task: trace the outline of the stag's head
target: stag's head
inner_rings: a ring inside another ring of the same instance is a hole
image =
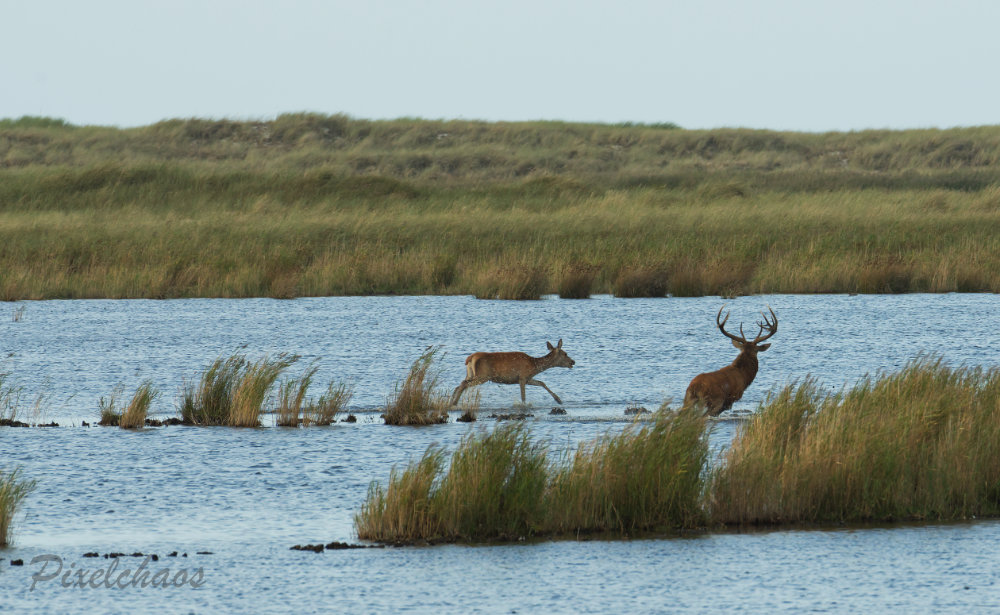
[[[575,361],[567,355],[567,354],[562,348],[562,339],[560,339],[555,347],[550,342],[546,342],[548,348],[550,352],[547,356],[552,361],[552,366],[559,367],[571,368],[575,365]]]
[[[741,350],[741,355],[748,355],[756,358],[756,353],[766,351],[771,344],[760,344],[775,334],[777,330],[778,320],[770,305],[768,307],[771,317],[770,321],[767,315],[761,312],[763,320],[756,323],[759,327],[759,332],[753,339],[748,340],[743,332],[743,326],[741,322],[739,336],[727,332],[724,327],[729,317],[729,311],[721,321],[723,306],[717,314],[717,324],[719,329],[724,335],[732,340],[733,346]]]

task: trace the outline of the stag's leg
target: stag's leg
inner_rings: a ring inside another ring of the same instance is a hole
[[[561,399],[550,389],[541,381],[534,379],[529,379],[526,383],[531,385],[540,386],[550,393],[556,402],[556,403],[561,405],[562,403]],[[522,384],[522,399],[523,397],[524,387]]]
[[[523,379],[519,379],[520,392],[522,401],[522,405],[526,404],[526,394],[525,387],[526,383],[530,383],[531,380],[527,381]]]

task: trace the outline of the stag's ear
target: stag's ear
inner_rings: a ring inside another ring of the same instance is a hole
[[[760,352],[766,351],[771,345],[772,344],[762,344],[757,346],[757,351]]]
[[[550,351],[555,350],[555,349],[551,344],[551,343],[547,341],[546,343],[547,347]]]
[[[742,350],[743,346],[742,343],[737,340],[733,339],[732,342],[733,346],[737,348]]]

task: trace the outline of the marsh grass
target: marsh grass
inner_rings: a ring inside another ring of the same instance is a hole
[[[102,396],[99,400],[99,425],[106,426],[116,426],[126,429],[135,429],[143,427],[151,404],[160,394],[151,381],[147,380],[140,384],[127,404],[120,405],[124,390],[122,385],[117,386],[107,399]]]
[[[430,446],[421,459],[410,463],[403,472],[394,467],[387,486],[374,482],[355,522],[360,538],[385,542],[512,540],[531,536],[610,531],[623,534],[652,529],[673,530],[702,523],[700,476],[708,453],[702,418],[691,413],[676,413],[663,410],[651,424],[582,444],[574,456],[552,464],[547,442],[533,442],[524,423],[512,422],[466,435],[445,465],[446,452],[439,446]]]
[[[303,424],[310,425],[327,426],[333,423],[339,413],[345,410],[353,395],[353,390],[344,382],[331,382],[324,393],[316,400],[308,400],[303,407]]]
[[[486,270],[477,277],[474,295],[479,299],[514,300],[539,300],[547,287],[547,277],[542,268],[530,265],[497,268],[490,270]]]
[[[631,298],[664,297],[667,291],[668,283],[667,275],[664,271],[653,268],[625,268],[619,273],[614,282],[613,293],[616,297]]]
[[[710,479],[710,507],[713,523],[729,525],[792,523],[965,519],[1000,515],[1000,370],[975,368],[949,368],[939,359],[920,357],[895,374],[867,377],[836,395],[823,394],[813,378],[778,390],[740,431]]]
[[[240,427],[256,427],[260,425],[260,417],[263,407],[274,384],[284,371],[298,360],[298,356],[282,353],[273,358],[265,356],[255,363],[250,362],[244,355],[236,354],[224,359],[220,357],[209,366],[196,384],[186,384],[182,392],[180,408],[182,421],[188,424],[207,425],[222,425]]]
[[[569,299],[585,299],[590,298],[598,272],[596,267],[592,267],[577,265],[573,265],[563,270],[559,279],[558,288],[558,294],[560,298]]]
[[[470,392],[466,392],[462,397],[459,407],[461,411],[461,416],[456,420],[459,422],[475,422],[478,418],[481,402],[481,392],[477,387]]]
[[[448,396],[438,391],[439,371],[434,364],[441,346],[430,346],[412,364],[404,380],[396,385],[394,393],[387,402],[384,412],[384,420],[386,425],[427,425],[447,422]]]
[[[1000,221],[1000,127],[814,134],[740,130],[684,130],[645,125],[604,125],[551,122],[500,123],[413,120],[371,121],[335,116],[290,113],[269,122],[171,120],[139,128],[78,127],[44,117],[0,121],[0,231],[6,241],[0,259],[0,299],[175,297],[318,296],[384,294],[469,294],[486,298],[530,299],[555,292],[582,297],[587,292],[634,296],[771,293],[1000,291],[1000,256],[994,230]],[[571,270],[579,262],[595,267],[591,288]],[[636,279],[645,269],[669,273],[669,279]]]
[[[8,421],[12,422],[18,420],[18,415],[21,408],[21,398],[23,393],[23,389],[20,385],[16,385],[11,379],[11,374],[8,372],[0,372],[0,420]]]
[[[344,383],[330,383],[325,392],[316,399],[306,396],[318,369],[315,365],[308,367],[300,377],[283,380],[279,388],[277,408],[274,413],[276,426],[293,427],[300,425],[307,426],[313,425],[327,426],[333,423],[338,413],[345,409],[353,394],[351,389]]]
[[[665,407],[659,410],[649,422],[635,423],[619,433],[606,435],[578,447],[575,453],[558,468],[550,483],[546,513],[549,532],[560,534],[584,532],[612,532],[625,536],[644,531],[668,531],[702,526],[705,517],[701,505],[703,483],[701,477],[707,461],[708,449],[704,418],[690,410],[673,411]]]
[[[22,478],[20,469],[16,468],[8,473],[0,468],[0,547],[6,547],[11,543],[13,536],[13,527],[14,519],[24,499],[35,487],[35,481],[29,481]]]
[[[303,412],[309,387],[315,374],[319,369],[315,366],[310,366],[302,375],[297,378],[286,379],[280,384],[278,396],[278,405],[275,411],[275,426],[290,427],[296,427],[304,421]]]

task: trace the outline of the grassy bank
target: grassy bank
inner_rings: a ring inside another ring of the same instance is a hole
[[[135,129],[70,126],[37,118],[0,121],[0,300],[28,298],[353,295],[397,293],[470,294],[486,298],[531,298],[547,292],[573,296],[613,292],[623,296],[815,292],[1000,291],[1000,128],[813,134],[739,130],[690,131],[668,126],[356,120],[340,116],[287,115],[270,122],[175,120]]]
[[[551,464],[546,443],[532,442],[524,424],[502,424],[490,432],[481,431],[465,437],[446,463],[446,453],[440,446],[431,446],[420,460],[410,463],[403,471],[393,470],[387,487],[373,482],[367,499],[355,520],[359,538],[385,542],[511,540],[538,535],[615,531],[623,533],[690,526],[701,523],[699,471],[708,452],[701,418],[686,412],[678,414],[663,412],[648,426],[635,426],[616,436],[607,436],[581,446],[576,454]]]
[[[386,542],[503,540],[535,535],[573,535],[583,532],[610,532],[627,536],[637,532],[791,524],[948,520],[1000,517],[1000,371],[969,368],[950,369],[939,361],[920,359],[895,374],[867,378],[837,394],[823,394],[811,379],[775,392],[740,430],[719,463],[709,466],[704,420],[686,411],[661,410],[651,422],[580,445],[573,456],[551,461],[544,443],[533,442],[523,426],[503,426],[465,438],[448,460],[445,450],[435,446],[403,470],[394,469],[386,485],[375,482],[355,520],[359,538]]]

